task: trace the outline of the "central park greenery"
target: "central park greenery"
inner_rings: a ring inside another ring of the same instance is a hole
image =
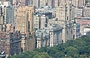
[[[10,58],[90,58],[90,36],[82,36],[82,37],[75,40],[71,40],[66,42],[67,43],[63,43],[53,47],[46,47],[39,49],[35,49],[34,51],[30,51],[19,54],[19,55],[7,57]]]

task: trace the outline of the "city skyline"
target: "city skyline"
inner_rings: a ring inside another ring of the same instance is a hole
[[[0,46],[1,51],[5,51],[8,56],[18,54],[23,52],[30,51],[34,50],[35,48],[50,47],[57,46],[58,44],[65,43],[70,40],[76,40],[78,38],[82,37],[84,35],[89,35],[90,30],[89,25],[90,27],[90,1],[87,2],[87,0],[0,0],[0,33],[0,40],[6,36],[4,40],[7,41],[7,40],[10,42],[8,43],[10,48],[7,47],[8,49],[12,49],[7,52],[7,49],[3,47],[5,49],[2,49],[2,46],[7,46],[7,44],[3,45],[5,43],[1,43]],[[20,52],[12,52],[13,46],[13,45],[18,48],[14,48]],[[17,41],[18,43],[20,45],[17,45],[17,43],[11,44],[12,40],[14,41],[12,42]],[[4,34],[8,34],[7,36]],[[15,34],[15,38],[14,36]],[[6,39],[7,37],[8,39]],[[4,42],[3,40],[2,42]],[[17,39],[19,40],[16,40]]]

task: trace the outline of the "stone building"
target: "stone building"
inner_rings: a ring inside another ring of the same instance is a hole
[[[43,29],[44,30],[41,29],[37,30],[36,33],[36,38],[35,36],[36,40],[36,44],[37,42],[36,46],[37,48],[46,47],[52,47],[61,43],[62,43],[62,28],[56,24],[57,25],[54,24],[50,26]]]
[[[0,2],[0,31],[5,31],[5,27],[6,29],[5,25],[8,24],[12,24],[14,26],[15,25],[14,20],[14,9],[10,4],[10,2]]]
[[[42,28],[47,27],[48,23],[48,19],[52,17],[52,13],[48,12],[43,13],[45,12],[41,13],[39,11],[39,13],[34,15],[34,23],[33,21],[34,25],[34,29],[44,29]]]
[[[80,31],[80,24],[76,23],[74,23],[73,30],[73,39],[76,39],[80,37],[81,36]]]
[[[34,29],[40,29],[40,15],[34,15]]]
[[[81,17],[79,18],[75,18],[76,23],[79,23],[80,25],[80,31],[81,35],[84,35],[84,28],[90,25],[90,17]]]
[[[61,0],[60,6],[56,8],[56,17],[63,29],[62,31],[62,35],[63,43],[64,43],[68,40],[72,40],[73,36],[72,33],[73,35],[72,29],[73,31],[73,25],[71,19],[71,15],[72,5],[71,7],[72,3],[71,2],[73,1],[65,0]]]
[[[15,31],[17,32],[0,32],[0,51],[4,51],[5,52],[7,56],[13,55],[21,53],[21,35],[19,31]]]
[[[33,27],[33,18],[34,8],[30,6],[20,6],[17,8],[16,17],[16,30],[20,31],[22,35],[22,43],[21,43],[23,51],[33,50],[34,48],[34,40]]]
[[[40,30],[40,29],[36,31],[36,38],[35,36],[36,42],[36,48],[47,47],[49,47],[49,34],[46,29]]]
[[[63,39],[62,34],[63,36],[62,31],[63,33],[62,29],[63,31],[62,27],[56,24],[57,25],[53,24],[50,28],[49,32],[50,40],[50,47],[52,47],[59,44],[63,43]]]

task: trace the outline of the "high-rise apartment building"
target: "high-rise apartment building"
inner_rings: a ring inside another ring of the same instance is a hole
[[[33,25],[34,29],[40,29],[40,15],[34,15],[34,23],[33,21],[34,25],[34,27]]]
[[[33,31],[33,18],[34,8],[29,6],[20,6],[17,8],[16,17],[16,30],[20,31],[22,35],[22,44],[21,42],[23,50],[23,51],[32,50],[34,49],[34,44]]]
[[[5,52],[6,56],[14,55],[17,54],[21,53],[21,35],[19,31],[13,32],[1,32],[0,30],[0,51],[1,51]],[[1,55],[0,54],[0,56],[1,56]]]
[[[41,25],[40,28],[42,29],[46,27],[47,27],[48,19],[49,18],[44,15],[42,15],[41,18],[41,23],[40,21]]]
[[[71,40],[73,36],[72,35],[72,28],[71,15],[71,9],[72,11],[71,6],[71,1],[67,0],[61,0],[60,6],[58,8],[57,6],[56,13],[56,17],[57,17],[59,22],[61,23],[59,24],[63,27],[62,34],[62,40],[64,44],[67,40]]]
[[[6,29],[5,25],[8,24],[12,24],[14,27],[14,9],[10,4],[10,2],[0,2],[0,26],[2,26],[2,28],[0,28],[1,29],[3,29],[0,31],[5,31],[5,27]]]
[[[45,29],[43,28],[47,27],[48,21],[48,17],[47,16],[43,14],[44,15],[34,15],[34,29]]]

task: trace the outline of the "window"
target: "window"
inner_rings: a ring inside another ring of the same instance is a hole
[[[68,21],[68,17],[67,15],[67,19]]]

